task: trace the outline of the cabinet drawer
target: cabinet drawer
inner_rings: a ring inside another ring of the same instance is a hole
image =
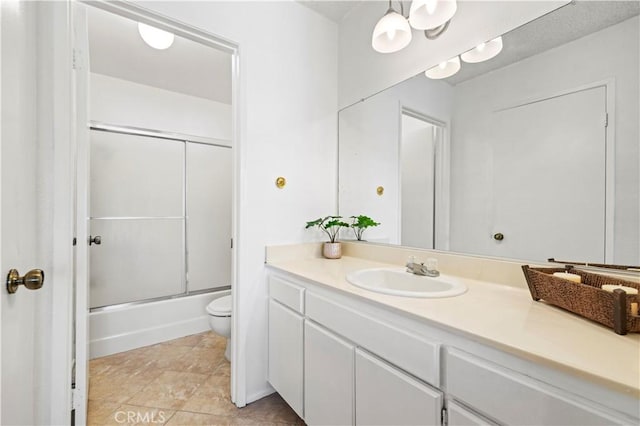
[[[304,313],[304,293],[305,289],[288,281],[276,276],[269,276],[269,293],[271,298],[300,313]]]
[[[448,413],[448,426],[494,426],[495,424],[470,410],[457,403],[454,401],[449,401],[447,409]]]
[[[307,292],[305,306],[307,317],[312,319],[375,354],[415,376],[437,387],[439,386],[439,344],[425,340],[423,337],[412,334],[390,324],[382,322],[343,305],[334,302],[311,292]]]
[[[536,425],[582,425],[624,424],[623,420],[617,419],[594,408],[592,403],[524,375],[458,350],[448,348],[445,355],[446,375],[445,382],[447,393],[477,410],[505,424]]]

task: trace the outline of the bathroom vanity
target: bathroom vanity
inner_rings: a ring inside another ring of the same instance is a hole
[[[269,382],[307,424],[393,424],[466,425],[494,424],[579,425],[638,424],[640,416],[640,340],[638,335],[619,336],[610,330],[561,310],[532,300],[523,283],[508,285],[470,278],[470,266],[483,260],[446,254],[443,262],[448,274],[455,274],[456,263],[468,291],[460,296],[436,299],[393,296],[375,293],[349,284],[344,277],[356,270],[400,265],[361,257],[346,256],[337,261],[313,257],[268,256],[269,316]],[[367,250],[395,250],[395,257],[405,256],[406,249],[370,246]],[[496,266],[515,275],[516,263]],[[355,254],[363,245],[347,245],[347,254]]]

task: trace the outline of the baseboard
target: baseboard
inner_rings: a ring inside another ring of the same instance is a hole
[[[247,404],[249,404],[270,395],[276,392],[274,388],[272,387],[267,383],[265,388],[253,393],[249,395],[247,395]]]

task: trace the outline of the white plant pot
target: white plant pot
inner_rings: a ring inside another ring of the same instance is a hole
[[[325,242],[323,246],[323,257],[330,259],[340,259],[342,256],[342,247],[340,242],[330,243],[332,242]]]

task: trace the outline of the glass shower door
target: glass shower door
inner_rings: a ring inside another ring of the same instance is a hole
[[[91,236],[101,235],[101,245],[92,245],[90,252],[90,307],[94,308],[117,304],[151,299],[185,293],[186,289],[185,274],[185,142],[120,133],[91,130],[90,224]]]

